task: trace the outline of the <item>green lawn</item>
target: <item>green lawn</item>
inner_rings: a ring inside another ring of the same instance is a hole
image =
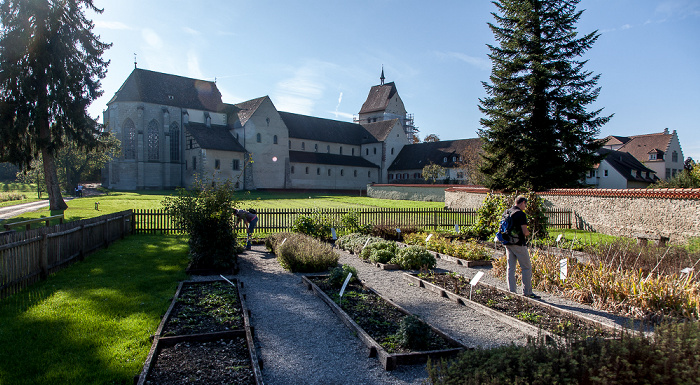
[[[89,256],[83,262],[79,262],[16,294],[0,301],[0,384],[132,384],[134,375],[140,372],[151,345],[150,337],[155,331],[170,302],[179,281],[187,278],[184,272],[187,262],[187,246],[184,238],[171,236],[131,236]]]

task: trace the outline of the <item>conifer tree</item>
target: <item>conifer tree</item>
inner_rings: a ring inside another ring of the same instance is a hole
[[[493,189],[513,190],[522,189],[540,191],[550,188],[576,186],[583,176],[601,158],[594,152],[601,146],[595,139],[600,129],[612,116],[600,116],[602,108],[588,113],[585,108],[597,99],[601,88],[596,86],[600,76],[584,70],[585,61],[580,58],[592,46],[599,36],[596,31],[579,38],[575,26],[583,11],[575,10],[579,0],[501,0],[493,2],[499,11],[492,13],[498,24],[488,23],[499,45],[489,45],[492,64],[490,83],[482,82],[489,96],[480,100],[480,109],[486,116],[479,121],[483,127],[478,133],[484,142],[484,161],[481,169],[486,178],[486,185]]]
[[[101,55],[111,45],[102,43],[92,32],[94,25],[85,15],[85,9],[101,13],[101,9],[95,7],[92,0],[0,0],[0,146],[0,161],[8,161],[24,169],[30,167],[32,161],[41,155],[51,210],[63,210],[68,207],[63,200],[58,181],[54,156],[65,143],[72,142],[85,149],[92,149],[99,145],[100,125],[86,112],[90,103],[102,94],[100,80],[104,78],[108,62],[103,61]]]

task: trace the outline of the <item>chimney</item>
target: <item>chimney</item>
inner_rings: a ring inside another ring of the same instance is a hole
[[[665,128],[663,134],[669,134],[669,129],[667,128]]]

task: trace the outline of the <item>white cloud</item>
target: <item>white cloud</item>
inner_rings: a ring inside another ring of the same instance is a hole
[[[163,41],[158,34],[154,31],[147,28],[142,30],[142,36],[144,40],[149,47],[153,49],[163,49]]]
[[[443,58],[452,59],[456,59],[464,62],[481,70],[491,70],[491,64],[490,60],[484,58],[476,57],[457,52],[436,52],[437,56]]]
[[[199,79],[203,79],[204,77],[203,73],[200,67],[198,55],[192,50],[187,53],[187,70],[188,76],[194,78]]]
[[[275,89],[272,93],[275,104],[279,110],[309,115],[313,113],[316,102],[322,98],[325,88],[325,73],[330,69],[337,67],[336,65],[331,63],[318,61],[309,61],[300,67],[292,70],[293,75],[289,78],[282,80],[275,85]]]
[[[183,31],[188,34],[190,35],[197,36],[201,35],[201,32],[192,28],[188,27],[183,27]]]

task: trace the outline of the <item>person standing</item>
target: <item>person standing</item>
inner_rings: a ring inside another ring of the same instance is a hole
[[[527,217],[524,211],[527,204],[527,198],[523,196],[518,196],[515,200],[515,205],[506,211],[503,215],[510,215],[513,226],[512,235],[515,237],[514,242],[504,245],[506,249],[507,265],[507,279],[510,292],[516,293],[516,289],[517,283],[515,275],[516,269],[516,263],[520,264],[522,275],[523,291],[523,295],[532,298],[541,298],[532,292],[532,271],[531,262],[527,245],[527,239],[530,235],[527,225]]]
[[[250,250],[252,246],[252,234],[257,224],[258,219],[257,215],[254,210],[250,209],[250,211],[243,210],[241,209],[237,209],[235,214],[237,218],[236,223],[236,227],[242,220],[246,227],[247,231],[246,249]]]

